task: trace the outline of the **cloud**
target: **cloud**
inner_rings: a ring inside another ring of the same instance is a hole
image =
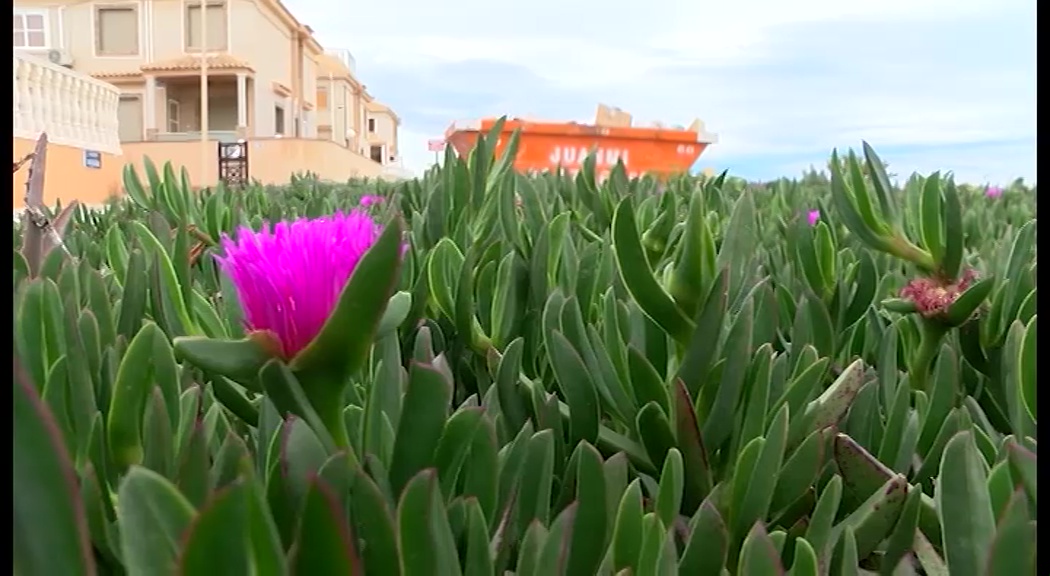
[[[1008,184],[1018,177],[1023,177],[1030,183],[1035,182],[1036,151],[1030,139],[957,144],[880,146],[877,150],[882,160],[889,165],[889,172],[903,178],[914,172],[928,174],[937,171],[950,171],[954,173],[956,181],[977,184]],[[732,158],[732,165],[719,168],[729,168],[732,174],[755,180],[772,180],[784,176],[793,177],[810,168],[823,169],[829,156],[803,153],[778,154],[739,155]],[[859,153],[859,146],[851,146]]]
[[[792,176],[810,164],[822,165],[832,148],[858,147],[862,139],[870,142],[900,172],[953,169],[960,179],[1008,181],[1018,176],[1035,178],[1035,0],[884,0],[877,2],[830,0],[743,0],[719,3],[673,0],[583,2],[579,0],[539,0],[503,6],[477,0],[437,3],[413,0],[348,5],[334,0],[290,0],[285,4],[328,45],[349,48],[356,56],[360,75],[373,93],[396,109],[402,118],[401,148],[406,167],[419,171],[433,159],[425,140],[440,136],[452,120],[501,115],[587,121],[600,101],[631,111],[637,120],[687,124],[698,115],[721,139],[702,156],[696,167],[726,168],[745,177]]]

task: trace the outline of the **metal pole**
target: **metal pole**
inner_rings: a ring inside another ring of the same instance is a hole
[[[201,171],[201,186],[210,185],[210,176],[208,168],[210,156],[208,132],[209,132],[208,95],[207,29],[207,0],[200,0],[200,29],[199,38],[201,54],[200,71],[200,125]]]

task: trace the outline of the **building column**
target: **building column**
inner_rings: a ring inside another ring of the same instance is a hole
[[[157,88],[156,77],[148,74],[145,78],[145,92],[143,101],[143,105],[145,137],[147,141],[155,140],[158,132],[157,123]]]
[[[247,137],[248,127],[247,118],[248,120],[247,99],[247,75],[244,73],[237,73],[237,109],[238,113],[237,128],[237,133],[239,138],[243,138]]]
[[[294,107],[294,102],[292,96],[284,96],[281,100],[284,111],[284,118],[283,137],[295,137],[296,123],[296,119]]]

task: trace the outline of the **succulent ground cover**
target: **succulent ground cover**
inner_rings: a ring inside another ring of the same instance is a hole
[[[590,161],[578,175],[520,176],[510,168],[516,140],[497,157],[494,132],[465,159],[451,155],[417,181],[334,185],[299,176],[286,186],[192,191],[184,173],[169,165],[124,174],[128,197],[100,211],[31,209],[14,227],[14,573],[23,576],[217,574],[522,575],[1034,575],[1036,558],[1036,296],[1035,191],[1017,183],[1003,190],[957,185],[949,174],[914,175],[893,186],[873,149],[832,157],[829,174],[753,185],[727,176],[629,180],[620,167],[598,184]]]

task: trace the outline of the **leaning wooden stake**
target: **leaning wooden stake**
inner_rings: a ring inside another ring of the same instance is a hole
[[[21,252],[28,264],[30,277],[36,277],[39,273],[41,265],[52,249],[59,247],[69,254],[62,240],[65,231],[79,203],[75,199],[59,213],[53,220],[49,218],[48,213],[43,201],[44,195],[44,179],[46,163],[47,139],[46,133],[42,133],[38,139],[33,153],[14,164],[15,173],[28,161],[28,173],[22,218],[24,223],[23,239]]]

